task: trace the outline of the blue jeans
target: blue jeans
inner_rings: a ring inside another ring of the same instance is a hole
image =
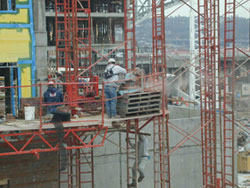
[[[110,117],[115,117],[117,113],[116,111],[116,107],[117,99],[116,100],[117,95],[116,90],[116,86],[106,85],[105,85],[104,89],[106,100],[106,112],[108,116],[108,117],[112,118]]]

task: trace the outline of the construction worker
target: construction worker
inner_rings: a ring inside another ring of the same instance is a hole
[[[52,81],[50,81],[48,87],[47,91],[44,94],[44,102],[46,103],[58,103],[63,102],[63,95],[58,89],[54,87],[54,82]],[[56,104],[58,105],[53,105],[49,104],[49,106],[47,106],[47,114],[54,114],[52,113],[56,112],[56,108],[61,105]]]
[[[108,118],[117,118],[116,106],[117,100],[117,85],[116,81],[120,80],[118,74],[124,74],[124,76],[127,72],[126,69],[125,69],[118,65],[115,65],[116,62],[115,59],[111,58],[108,60],[108,64],[104,72],[104,74],[105,82],[109,82],[105,84],[104,89],[106,100],[106,111]]]
[[[143,135],[140,134],[139,136],[138,147],[138,171],[140,175],[138,179],[138,182],[141,182],[144,178],[145,177],[144,170],[145,166],[147,162],[150,158],[148,151],[148,142],[147,138]],[[131,187],[135,187],[136,185],[136,175],[137,171],[136,166],[136,162],[134,162],[134,165],[132,171],[133,178],[132,183],[127,186]],[[126,141],[128,141],[131,147],[135,148],[135,144],[132,144],[127,138]]]

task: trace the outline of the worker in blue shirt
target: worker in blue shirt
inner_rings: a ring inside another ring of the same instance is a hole
[[[52,113],[56,112],[56,108],[61,105],[59,104],[53,105],[53,103],[59,103],[63,102],[63,93],[62,95],[61,91],[54,87],[54,82],[52,81],[50,81],[48,87],[47,91],[44,94],[44,101],[45,103],[49,103],[49,106],[47,106],[47,114],[54,114]]]

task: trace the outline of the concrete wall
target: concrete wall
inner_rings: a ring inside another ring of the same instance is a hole
[[[30,155],[19,155],[3,157],[0,157],[0,179],[9,178],[10,182],[10,188],[57,188],[57,152],[51,152],[49,153],[40,153],[40,158],[38,161],[35,155],[28,154]]]
[[[126,155],[125,150],[122,150],[122,154],[120,156],[120,148],[111,143],[106,140],[104,148],[95,148],[95,187],[123,188],[127,186],[126,178],[127,180],[126,163]],[[202,174],[201,151],[201,147],[190,141],[187,141],[184,145],[173,153],[172,153],[170,158],[171,162],[171,187],[176,188],[190,187],[194,188],[198,188],[202,187]],[[152,188],[154,183],[153,164],[153,136],[148,137],[149,142],[151,159],[146,166],[145,170],[145,174],[146,178],[139,185],[139,187]],[[188,118],[184,119],[169,120],[170,122],[184,129],[188,132],[191,132],[200,127],[200,118]],[[126,133],[120,133],[121,137],[119,138],[119,133],[114,133],[109,139],[118,144],[121,138],[121,146],[126,149],[125,142]],[[170,128],[170,146],[172,147],[183,138],[181,135]],[[150,124],[145,128],[144,132],[150,133],[152,135],[152,124]],[[200,131],[196,136],[200,139]]]
[[[51,152],[47,153],[41,153],[38,161],[34,155],[20,155],[0,158],[0,178],[10,178],[11,187],[32,188],[57,188],[57,182],[58,178],[57,173],[57,157],[56,152]],[[108,139],[113,141],[116,145],[106,140],[104,147],[96,148],[94,149],[95,185],[96,188],[123,188],[127,187],[126,146],[125,137],[126,139],[126,133],[120,132],[108,133]],[[190,187],[194,188],[198,188],[202,187],[202,178],[201,147],[195,143],[188,141],[170,155],[171,175],[171,187],[176,188]],[[152,135],[148,136],[151,159],[148,162],[145,169],[145,179],[139,185],[139,187],[152,188],[154,183],[153,162],[153,125],[151,123],[145,127],[143,131]],[[183,129],[187,132],[191,133],[200,127],[200,117],[194,117],[192,118],[188,118],[170,119],[170,123]],[[170,145],[171,149],[184,138],[171,127],[169,130],[170,136]],[[174,114],[180,113],[184,117],[193,115],[199,112],[187,113],[180,108],[175,110]],[[83,188],[91,188],[90,185],[85,184]],[[200,132],[198,132],[196,136],[200,140]],[[65,185],[60,188],[67,188]]]
[[[170,119],[189,118],[194,117],[200,117],[200,110],[195,107],[191,106],[187,107],[183,104],[183,106],[168,105],[168,110],[169,108],[170,113],[169,115]]]
[[[34,28],[36,39],[36,45],[35,43],[36,51],[36,66],[37,70],[36,79],[40,79],[42,80],[48,78],[48,70],[47,51],[48,47],[47,46],[47,38],[46,27],[45,8],[45,1],[33,1],[34,22]],[[43,83],[45,82],[43,81],[42,81]]]

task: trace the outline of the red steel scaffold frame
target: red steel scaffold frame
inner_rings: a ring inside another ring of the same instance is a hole
[[[92,63],[91,58],[92,54],[91,43],[91,33],[90,0],[55,0],[56,29],[56,41],[57,63],[57,70],[60,68],[65,68],[65,74],[66,82],[72,82],[77,81],[78,75],[81,70],[84,70],[91,66]],[[89,69],[87,76],[92,76],[91,69]],[[80,16],[79,14],[84,14]]]
[[[78,149],[68,150],[64,160],[66,160],[66,162],[62,160],[60,156],[59,155],[58,161],[61,163],[66,163],[66,170],[61,172],[59,168],[58,170],[59,174],[59,187],[65,187],[65,186],[69,188],[78,187],[84,187],[85,185],[89,187],[94,188],[94,149],[89,147],[90,148]],[[89,136],[89,138],[84,138],[87,139],[92,139],[93,137],[94,136]],[[58,165],[59,167],[62,165]]]
[[[217,127],[216,118],[216,80],[218,72],[219,61],[219,51],[218,42],[219,32],[218,28],[219,2],[216,0],[211,1],[205,0],[198,0],[198,20],[199,34],[200,72],[200,77],[201,79],[200,84],[201,88],[200,93],[201,120],[201,127],[204,127],[201,129],[202,145],[202,156],[203,178],[203,187],[217,187],[217,146],[217,131],[220,131]]]
[[[153,121],[154,125],[154,187],[162,187],[160,188],[170,187],[170,156],[168,155],[169,149],[169,135],[168,118],[167,114],[165,117],[165,107],[167,110],[167,98],[165,94],[165,82],[167,70],[166,62],[165,29],[164,0],[156,1],[158,0],[152,0],[152,38],[153,46],[152,50],[153,54],[152,61],[152,73],[157,73],[162,72],[162,76],[161,78],[163,82],[162,94],[164,98],[162,106],[163,116],[155,117]]]
[[[152,2],[152,42],[153,42],[152,46],[153,46],[152,50],[153,54],[152,61],[152,73],[158,72],[162,72],[166,73],[167,68],[166,65],[166,60],[165,33],[165,20],[164,5],[164,1],[162,0],[158,1],[154,0]]]
[[[216,88],[220,81],[216,82],[219,77],[214,73],[220,69],[215,65],[219,57],[218,10],[218,1],[199,0],[199,19],[200,59],[204,64],[204,74],[200,70],[201,78],[204,78],[201,89],[201,109],[202,135],[203,183],[204,187],[220,187],[220,182],[217,177],[222,177],[222,188],[234,187],[234,116],[233,112],[234,102],[234,85],[235,79],[234,75],[235,31],[235,0],[225,0],[224,55],[224,95],[223,108],[223,150],[221,164],[222,171],[220,173],[218,169],[218,159],[216,154],[218,147],[216,143],[218,130],[216,124]],[[86,65],[86,59],[89,61],[87,67],[91,67],[91,41],[86,36],[90,35],[90,21],[84,17],[84,21],[88,22],[87,27],[72,29],[72,25],[78,24],[81,19],[74,20],[73,17],[77,16],[77,12],[74,14],[70,12],[74,9],[83,11],[89,19],[90,14],[90,9],[83,10],[81,6],[76,4],[70,4],[74,1],[60,0],[56,0],[56,13],[57,17],[56,21],[57,33],[57,61],[58,67],[64,67],[68,68],[70,74],[70,67],[84,69],[85,66],[73,65],[72,63],[84,60],[82,65]],[[165,112],[165,107],[163,104],[163,116],[152,117],[149,121],[154,120],[154,144],[155,158],[154,163],[155,169],[154,174],[159,173],[159,177],[155,176],[154,187],[170,187],[170,172],[169,157],[172,151],[169,152],[169,144],[168,119]],[[33,131],[22,133],[1,134],[0,137],[9,147],[13,149],[13,152],[1,153],[0,156],[32,153],[36,154],[47,151],[55,151],[60,149],[57,145],[53,145],[47,140],[46,136],[57,132],[44,130],[43,132]],[[163,96],[165,92],[164,84],[166,69],[165,44],[164,5],[163,0],[158,5],[154,0],[152,5],[153,41],[153,73],[158,72],[163,72],[162,80],[163,82]],[[79,169],[81,163],[79,155],[81,154],[79,148],[97,147],[102,146],[105,139],[105,135],[102,144],[97,145],[93,145],[94,137],[87,142],[80,138],[85,132],[100,130],[104,127],[96,127],[64,129],[65,135],[64,137],[67,142],[70,136],[74,137],[74,146],[67,145],[67,150],[76,149],[74,155],[71,150],[69,165],[72,169],[74,159],[78,165],[78,174],[82,173]],[[36,136],[49,147],[45,149],[26,149]],[[18,147],[8,141],[7,136],[12,136],[18,139],[21,135],[24,139],[20,142],[24,145]],[[129,129],[128,133],[134,133],[136,142],[137,135],[146,124],[140,128],[135,119],[135,133]],[[132,48],[125,47],[125,55],[129,51],[135,52],[135,41]],[[80,30],[85,30],[89,33],[86,35],[75,37]],[[127,29],[125,33],[133,32],[133,41],[134,40],[134,24],[132,29]],[[86,52],[84,56],[79,56],[81,50]],[[127,41],[132,39],[127,38],[124,45],[128,45]],[[188,139],[194,138],[194,132]],[[69,175],[68,182],[73,181]],[[127,58],[126,62],[128,67],[129,58]],[[79,175],[77,182],[81,182]],[[91,179],[92,186],[95,179]],[[72,188],[72,183],[67,186]],[[132,11],[128,7],[126,11]],[[61,18],[66,16],[65,21]],[[90,156],[93,157],[93,151]],[[72,155],[76,156],[75,160]],[[134,23],[134,15],[132,19]],[[107,128],[104,132],[107,133]],[[89,7],[89,0],[87,2]],[[134,67],[136,65],[134,60]],[[128,180],[130,176],[128,173]],[[93,161],[89,163],[93,164]],[[217,175],[221,173],[221,176]]]
[[[135,31],[135,0],[131,0],[131,1],[124,0],[124,28],[125,50],[125,66],[126,70],[130,69],[132,68],[133,70],[136,66],[136,50]]]
[[[234,164],[234,147],[235,143],[234,136],[234,128],[235,130],[234,123],[234,103],[235,71],[235,0],[225,0],[225,4],[224,27],[224,77],[223,81],[224,89],[223,112],[223,153],[224,151],[223,168],[224,174],[222,182],[223,188],[235,187]]]
[[[55,5],[56,34],[56,38],[57,70],[62,69],[65,73],[65,82],[76,82],[83,81],[83,79],[87,77],[91,81],[98,82],[98,77],[92,76],[92,72],[91,70],[92,66],[91,29],[91,19],[90,15],[91,11],[90,6],[90,0],[55,0]],[[83,88],[79,88],[79,85],[71,84],[73,85],[66,85],[66,95],[65,99],[70,102],[72,102],[71,107],[76,107],[75,101],[85,99],[86,97],[79,94],[78,90],[80,89],[84,91],[88,90],[90,92],[94,93],[95,96],[98,96],[98,84],[94,85],[90,88],[87,87]],[[83,75],[79,77],[79,72],[85,71]]]

